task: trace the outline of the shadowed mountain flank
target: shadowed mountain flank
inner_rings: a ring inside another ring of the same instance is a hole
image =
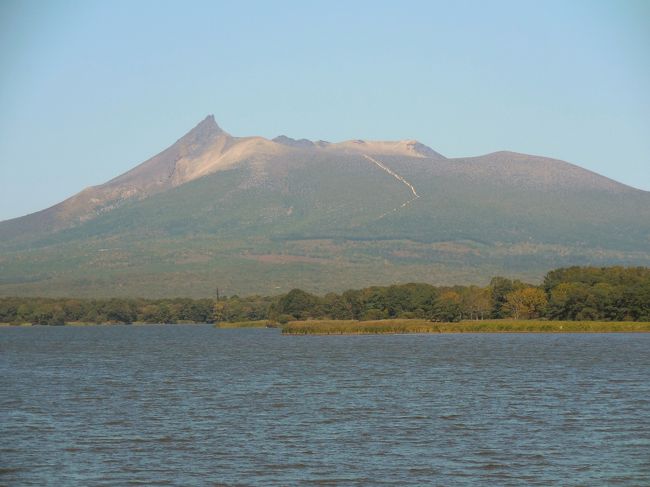
[[[320,292],[402,281],[481,283],[491,275],[504,274],[535,280],[550,269],[566,265],[650,264],[650,194],[624,185],[564,161],[512,152],[498,152],[477,157],[447,158],[416,140],[388,141],[352,140],[334,143],[281,136],[271,140],[255,136],[235,137],[222,130],[210,115],[167,149],[104,184],[93,186],[46,210],[0,223],[0,294],[85,294],[90,295],[209,296],[216,285],[236,293],[257,292],[273,293],[298,287]]]

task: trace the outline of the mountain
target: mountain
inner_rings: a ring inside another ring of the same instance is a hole
[[[125,173],[101,185],[87,188],[69,199],[40,212],[0,223],[0,295],[157,296],[211,296],[217,286],[226,294],[275,293],[298,287],[317,292],[395,282],[484,283],[493,275],[506,275],[535,281],[551,268],[567,265],[650,265],[650,195],[563,161],[511,152],[498,152],[477,157],[449,159],[416,140],[390,141],[353,140],[337,143],[293,139],[283,135],[271,140],[260,137],[235,137],[222,130],[210,115],[169,148]]]

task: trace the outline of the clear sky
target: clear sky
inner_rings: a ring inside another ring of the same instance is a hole
[[[289,136],[336,141],[353,138],[380,139],[415,138],[449,157],[478,155],[498,150],[511,150],[560,158],[639,188],[650,190],[650,1],[599,0],[523,1],[260,1],[60,1],[0,0],[0,220],[46,208],[90,185],[99,184],[127,170],[170,145],[204,117],[213,113],[221,126],[233,135]]]

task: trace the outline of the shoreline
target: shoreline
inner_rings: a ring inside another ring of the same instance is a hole
[[[78,328],[122,326],[145,327],[168,326],[195,326],[208,325],[216,329],[226,330],[231,329],[278,329],[283,336],[350,336],[375,335],[490,334],[605,334],[650,333],[650,322],[616,321],[609,322],[595,321],[556,321],[534,320],[476,320],[451,323],[431,322],[420,319],[393,319],[391,320],[357,321],[349,320],[321,320],[293,321],[283,325],[267,320],[226,323],[145,323],[139,322],[127,324],[123,323],[104,323],[70,322],[63,325],[49,325],[0,323],[0,328],[60,327]]]
[[[270,328],[279,329],[279,326],[268,326],[263,324],[259,325],[251,325],[239,326],[238,323],[227,324],[201,323],[143,323],[139,322],[135,323],[83,323],[72,322],[59,325],[45,325],[29,323],[21,323],[17,324],[7,323],[0,323],[0,328],[24,328],[35,327],[68,328],[101,327],[123,326],[136,327],[159,326],[196,326],[207,325],[219,329],[259,329]]]
[[[440,334],[511,334],[536,333],[543,334],[624,333],[650,333],[650,322],[633,322],[569,321],[523,320],[499,320],[465,321],[454,323],[429,322],[425,320],[411,319],[395,319],[393,320],[359,321],[316,320],[312,321],[294,321],[289,323],[282,328],[282,334],[295,336],[304,335],[322,336],[329,335]]]
[[[562,334],[566,335],[589,334],[627,334],[634,333],[643,334],[650,333],[650,330],[604,331],[554,331],[462,331],[406,332],[353,332],[331,333],[280,333],[285,336],[363,336],[386,335],[454,335],[487,334]]]

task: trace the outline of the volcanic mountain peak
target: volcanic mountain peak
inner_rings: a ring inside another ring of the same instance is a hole
[[[333,143],[322,141],[313,142],[307,139],[294,139],[285,135],[281,135],[271,140],[274,142],[291,147],[305,149],[325,149],[331,151],[368,154],[378,154],[404,156],[411,157],[425,157],[437,159],[445,159],[443,156],[432,149],[416,140],[382,141],[368,141],[359,139]]]
[[[560,160],[503,151],[476,157],[448,159],[415,140],[382,141],[352,140],[336,143],[289,138],[233,137],[221,129],[210,115],[171,146],[112,181],[85,190],[47,210],[0,223],[0,295],[26,291],[53,294],[206,295],[218,284],[238,293],[276,292],[299,285],[318,292],[405,280],[428,282],[475,282],[497,274],[538,278],[550,268],[579,263],[645,265],[650,262],[650,193],[636,190]]]
[[[213,114],[207,116],[182,138],[194,138],[198,140],[208,137],[211,137],[221,135],[228,135],[217,123]]]
[[[578,167],[558,160],[505,151],[472,158],[448,159],[416,140],[383,141],[351,140],[335,143],[292,138],[282,135],[271,140],[261,137],[233,137],[218,126],[213,115],[209,115],[171,146],[125,173],[101,185],[90,187],[53,207],[39,212],[39,218],[21,217],[4,226],[5,230],[12,228],[7,234],[22,233],[21,228],[36,229],[46,227],[51,231],[75,225],[117,208],[127,201],[140,200],[221,171],[241,167],[250,173],[248,183],[242,183],[242,187],[249,187],[250,180],[260,185],[268,177],[280,177],[314,164],[322,167],[357,168],[364,173],[370,169],[381,169],[399,182],[423,177],[423,172],[440,177],[457,177],[525,188],[577,190],[581,188],[621,192],[627,192],[630,188]],[[430,165],[429,160],[436,160],[438,164]],[[338,169],[330,174],[340,174]],[[286,183],[274,182],[280,186]]]
[[[443,160],[446,158],[427,146],[415,140],[381,141],[371,141],[356,139],[327,145],[324,148],[331,151],[337,151],[375,155],[404,156],[406,157],[431,158]]]

